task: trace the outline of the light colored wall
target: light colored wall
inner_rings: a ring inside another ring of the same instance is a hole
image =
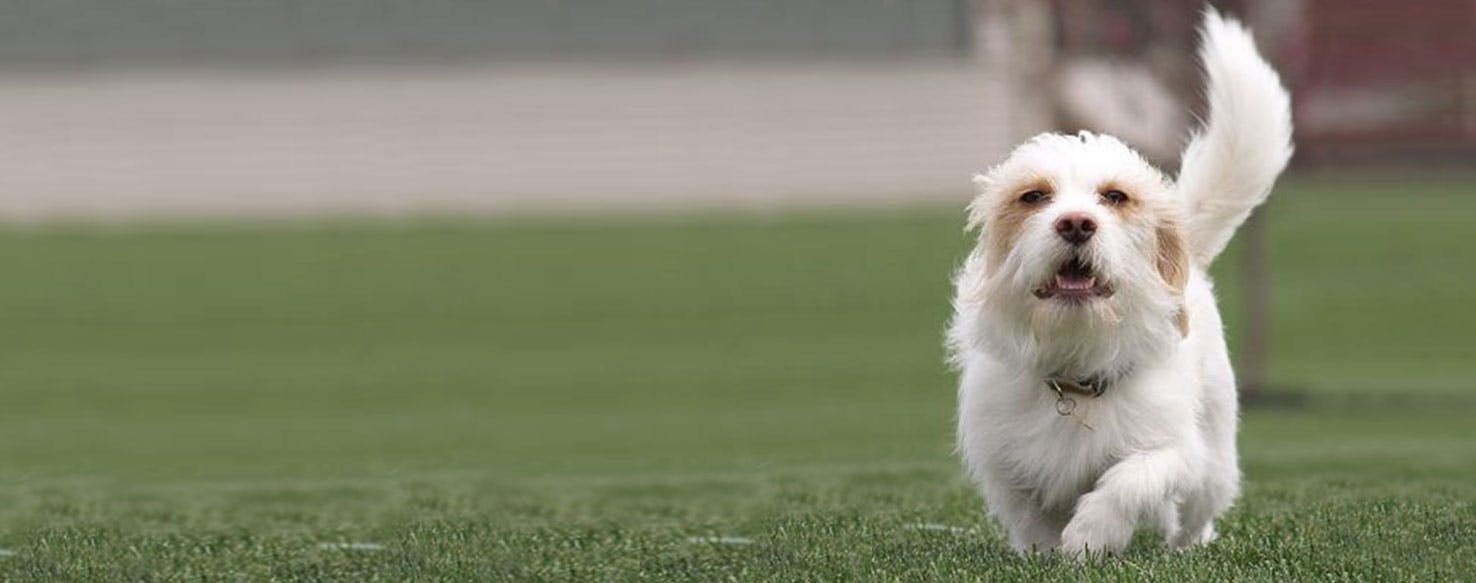
[[[862,63],[553,65],[488,67],[174,70],[8,74],[0,78],[0,221],[310,214],[494,213],[567,209],[614,211],[722,206],[760,207],[830,203],[863,204],[966,200],[970,175],[996,160],[1026,129],[1013,128],[1003,84],[989,69],[959,58]]]

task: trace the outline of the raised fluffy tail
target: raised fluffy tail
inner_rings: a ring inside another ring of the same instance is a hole
[[[1221,17],[1214,9],[1207,9],[1204,16],[1200,56],[1207,78],[1208,119],[1191,140],[1184,153],[1177,188],[1186,206],[1190,255],[1197,264],[1206,268],[1228,243],[1237,228],[1268,195],[1292,154],[1290,97],[1273,69],[1258,53],[1250,33],[1235,20]]]

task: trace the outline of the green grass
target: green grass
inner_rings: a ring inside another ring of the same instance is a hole
[[[1476,441],[1472,429],[1476,323],[1462,251],[1476,226],[1474,183],[1436,176],[1410,181],[1294,179],[1281,189],[1268,216],[1275,273],[1274,382],[1313,394],[1309,410],[1248,412],[1242,434],[1247,494],[1222,524],[1223,540],[1193,554],[1165,554],[1147,536],[1119,560],[1088,567],[1010,555],[950,456],[953,381],[940,362],[949,270],[967,246],[955,209],[663,218],[260,225],[169,225],[146,228],[64,227],[0,232],[0,322],[0,550],[0,579],[584,579],[761,580],[1081,578],[1453,580],[1476,573]],[[1230,333],[1239,331],[1234,251],[1220,266]],[[377,549],[321,548],[337,542],[373,543]]]

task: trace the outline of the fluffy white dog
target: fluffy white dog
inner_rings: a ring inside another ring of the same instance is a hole
[[[1205,543],[1215,538],[1213,520],[1237,498],[1240,476],[1236,453],[1237,395],[1207,268],[1251,211],[1265,199],[1292,153],[1289,96],[1242,26],[1209,9],[1204,18],[1200,56],[1208,78],[1209,121],[1187,146],[1176,185],[1116,138],[1088,133],[1039,135],[1016,149],[1004,162],[975,180],[980,192],[969,208],[969,226],[980,231],[977,245],[956,274],[955,315],[948,335],[952,357],[960,372],[957,449],[1016,550],[1055,550],[1075,555],[1118,552],[1127,545],[1140,520],[1152,520],[1175,549]]]

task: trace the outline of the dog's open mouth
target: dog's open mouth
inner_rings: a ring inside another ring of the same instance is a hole
[[[1073,257],[1062,265],[1051,279],[1034,291],[1035,296],[1042,299],[1053,298],[1080,300],[1109,296],[1114,292],[1110,286],[1100,281],[1090,266],[1079,257]]]

